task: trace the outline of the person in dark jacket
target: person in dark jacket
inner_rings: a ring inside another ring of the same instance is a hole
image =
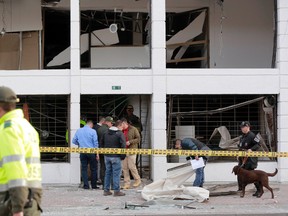
[[[141,119],[137,116],[134,114],[134,107],[132,105],[128,105],[126,108],[125,113],[123,116],[123,118],[127,119],[127,121],[131,123],[131,125],[137,128],[140,134],[140,136],[143,129],[142,122],[141,124]]]
[[[103,134],[108,131],[109,128],[113,126],[114,120],[111,116],[107,116],[107,117],[101,120],[102,121],[103,121],[101,125],[100,127],[96,128],[97,136],[98,134],[99,146],[100,148],[104,148],[101,143],[102,137],[103,139]],[[100,168],[100,177],[103,188],[104,188],[104,184],[105,170],[105,163],[104,156],[103,154],[99,154]],[[98,120],[100,121],[100,119]]]
[[[238,145],[239,151],[245,151],[249,152],[253,151],[257,151],[261,149],[260,141],[258,137],[251,131],[250,130],[250,123],[247,121],[243,121],[240,125],[241,130],[242,134],[240,137],[240,140]],[[258,158],[256,157],[248,157],[242,158],[244,157],[238,157],[238,165],[247,170],[253,170],[257,168],[258,162]],[[257,190],[253,195],[258,197],[260,193],[260,187],[258,182],[254,183],[254,184]],[[237,177],[238,185],[238,191],[242,191],[241,183]]]
[[[112,191],[111,193],[110,188],[111,177],[113,180],[113,184],[114,196],[123,196],[126,194],[120,191],[120,178],[122,170],[121,161],[121,159],[122,155],[116,154],[105,154],[104,156],[106,171],[105,170],[104,191],[104,196],[112,195]],[[104,148],[125,148],[126,146],[126,141],[124,135],[122,131],[122,121],[118,120],[115,124],[115,126],[110,127],[107,132],[103,134],[103,137],[101,141]]]

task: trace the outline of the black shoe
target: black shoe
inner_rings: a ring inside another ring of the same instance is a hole
[[[258,197],[259,196],[259,192],[257,191],[251,196],[255,196]]]
[[[95,187],[93,187],[91,188],[95,190],[101,188],[97,186]]]

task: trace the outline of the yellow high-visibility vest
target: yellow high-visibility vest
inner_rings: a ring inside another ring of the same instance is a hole
[[[80,120],[80,128],[85,126],[87,124],[86,121],[85,121],[81,119]],[[67,128],[65,136],[67,144],[68,142],[69,144],[69,135],[68,130]]]
[[[0,120],[0,192],[8,191],[9,188],[20,187],[26,186],[30,188],[41,188],[42,177],[41,172],[41,168],[39,144],[39,134],[34,128],[24,117],[23,111],[20,109],[16,109],[5,114]]]

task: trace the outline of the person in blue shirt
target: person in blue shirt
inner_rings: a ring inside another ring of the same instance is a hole
[[[89,183],[88,180],[88,164],[90,165],[91,177],[91,185],[92,189],[97,189],[97,177],[97,163],[99,159],[99,154],[81,153],[80,154],[81,170],[81,174],[84,185],[83,188],[86,189],[90,189]],[[79,146],[79,148],[98,148],[98,139],[96,131],[93,129],[93,122],[92,120],[88,120],[85,126],[77,130],[73,138],[72,143]]]

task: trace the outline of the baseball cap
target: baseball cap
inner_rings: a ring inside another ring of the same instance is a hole
[[[126,109],[133,109],[135,108],[131,105],[127,105]]]
[[[114,121],[114,120],[111,116],[107,116],[105,119],[105,121],[113,123]]]
[[[242,123],[241,121],[240,128],[246,127],[244,126],[250,127],[250,123],[247,121],[243,121]]]
[[[15,103],[21,101],[17,97],[14,91],[8,87],[4,86],[1,86],[0,89],[0,102],[12,103],[15,102]]]

